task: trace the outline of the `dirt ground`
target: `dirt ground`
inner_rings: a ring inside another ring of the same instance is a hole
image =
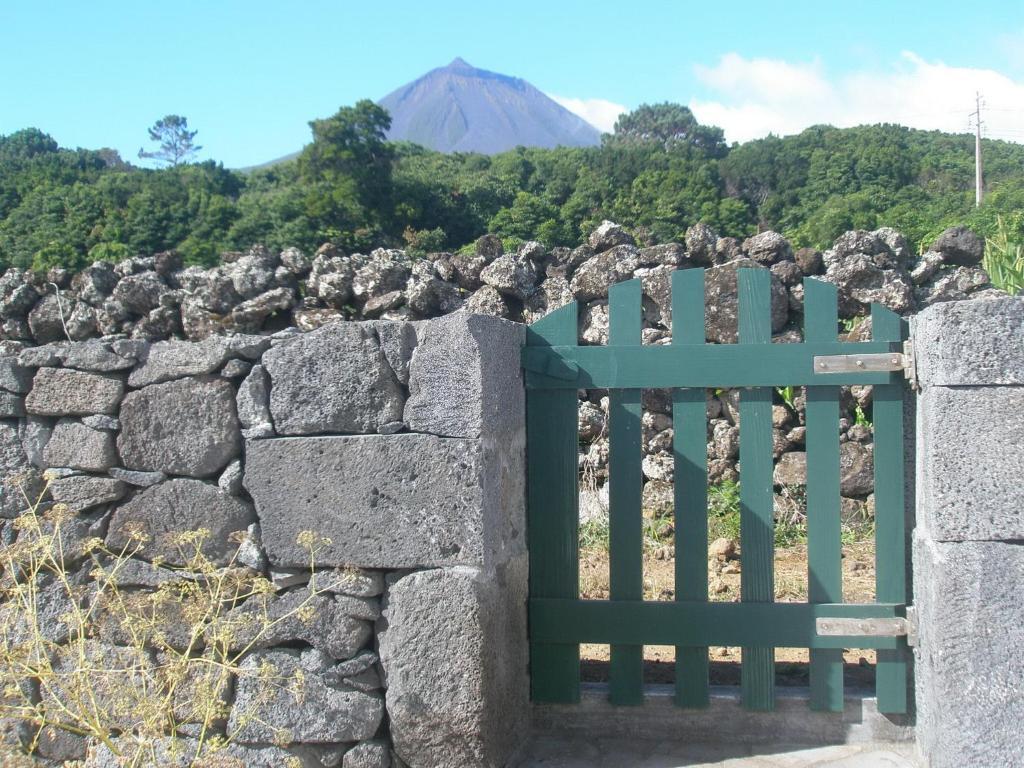
[[[872,602],[874,598],[874,541],[867,539],[843,546],[843,594],[845,602]],[[805,602],[807,595],[807,548],[805,543],[775,550],[775,597],[777,602]],[[644,599],[649,600],[674,600],[674,564],[670,547],[644,553]],[[605,549],[593,548],[581,551],[580,572],[581,597],[585,599],[608,599],[608,557]],[[712,601],[739,601],[742,558],[733,557],[709,559],[709,594]],[[804,686],[808,684],[808,649],[778,648],[775,652],[777,685]],[[715,647],[710,649],[710,676],[712,685],[739,685],[741,650],[737,648]],[[859,650],[848,649],[844,653],[844,679],[848,686],[874,687],[875,652],[869,649]],[[644,646],[645,683],[674,683],[674,646]],[[609,657],[609,646],[586,644],[581,646],[582,680],[590,682],[606,682]]]

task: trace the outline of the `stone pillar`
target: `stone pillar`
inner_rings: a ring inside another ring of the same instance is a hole
[[[917,525],[914,536],[914,597],[919,619],[919,641],[916,653],[917,730],[920,749],[931,766],[1021,765],[1024,713],[1024,297],[937,304],[918,315],[912,329],[921,388],[917,410]]]
[[[525,534],[525,399],[519,361],[525,326],[494,318],[458,312],[439,319],[415,323],[333,324],[266,353],[263,362],[271,381],[268,416],[241,411],[253,423],[272,418],[277,437],[247,439],[245,485],[255,503],[271,568],[302,568],[306,555],[295,541],[302,530],[314,530],[331,540],[317,554],[318,566],[372,568],[388,572],[383,611],[377,626],[377,649],[385,681],[385,708],[395,756],[409,768],[500,768],[526,737],[529,718],[526,631],[527,561]]]
[[[440,436],[442,441],[473,446],[479,461],[453,466],[466,486],[476,486],[476,518],[471,529],[456,519],[449,523],[473,543],[434,568],[421,569],[390,581],[384,612],[385,628],[380,631],[380,657],[387,681],[387,707],[395,753],[412,768],[501,767],[526,738],[529,721],[526,627],[527,559],[525,532],[525,399],[519,359],[526,328],[503,320],[459,312],[421,324],[417,330],[418,342],[409,367],[409,396],[404,412],[410,431]],[[463,490],[455,485],[437,490],[442,510],[446,494],[454,496]]]

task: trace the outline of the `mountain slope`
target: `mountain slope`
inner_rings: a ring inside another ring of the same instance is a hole
[[[410,141],[443,152],[477,152],[493,154],[519,146],[542,147],[596,145],[600,143],[600,132],[581,118],[565,109],[524,80],[474,68],[459,57],[447,66],[436,69],[385,96],[379,104],[391,113],[392,124],[388,139]]]

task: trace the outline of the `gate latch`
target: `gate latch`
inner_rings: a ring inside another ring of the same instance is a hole
[[[906,636],[908,645],[915,646],[917,642],[916,621],[916,610],[909,606],[906,610],[907,617],[877,618],[835,618],[821,617],[816,619],[816,633],[820,636],[882,637]]]
[[[908,341],[903,344],[902,351],[846,355],[815,356],[812,361],[815,374],[903,371],[912,388],[916,389],[916,372],[912,343]]]

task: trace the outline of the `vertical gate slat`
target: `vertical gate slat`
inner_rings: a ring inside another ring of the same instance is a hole
[[[806,402],[807,519],[808,537],[808,601],[812,603],[842,603],[839,433],[838,433],[840,388],[836,386],[807,387]],[[843,678],[843,657],[841,649],[810,649],[810,706],[814,710],[842,712],[844,701]],[[833,284],[805,278],[804,334],[807,342],[833,342],[837,340],[838,317],[837,308],[837,289]]]
[[[774,598],[773,568],[774,552],[772,423],[771,419],[772,389],[763,387],[745,389],[740,396],[741,595],[743,602],[772,602]],[[770,272],[766,269],[742,269],[737,271],[739,302],[739,343],[744,344],[771,343],[770,297]],[[774,708],[774,649],[770,647],[743,647],[742,652],[741,689],[744,707],[754,710],[770,710]]]
[[[902,384],[874,386],[873,396],[876,550],[876,601],[903,603],[907,600],[905,517],[903,407],[904,388]],[[879,712],[900,715],[907,711],[908,666],[906,649],[878,650],[876,670],[876,693]],[[906,339],[904,324],[899,316],[884,307],[872,304],[872,340],[897,342]]]
[[[673,394],[674,505],[675,549],[675,598],[681,601],[706,601],[708,597],[707,567],[708,547],[707,506],[707,432],[706,397],[704,389],[674,389]],[[704,269],[677,270],[672,276],[672,340],[674,344],[702,344],[705,340]],[[703,708],[709,705],[708,665],[708,647],[676,647],[675,703],[681,707]]]
[[[609,392],[609,542],[610,600],[639,600],[643,598],[642,531],[642,476],[641,472],[642,448],[642,389],[622,389]],[[642,316],[642,291],[639,279],[613,285],[609,291],[609,346],[641,344]],[[612,645],[610,650],[609,699],[615,705],[637,705],[643,703],[643,646]]]
[[[527,389],[527,443],[530,592],[532,597],[577,599],[579,595],[578,493],[578,398],[575,390],[539,390]],[[534,702],[575,703],[579,701],[580,654],[578,644],[532,643],[530,647],[531,691]],[[577,306],[574,302],[548,315],[527,328],[527,346],[577,345]]]

